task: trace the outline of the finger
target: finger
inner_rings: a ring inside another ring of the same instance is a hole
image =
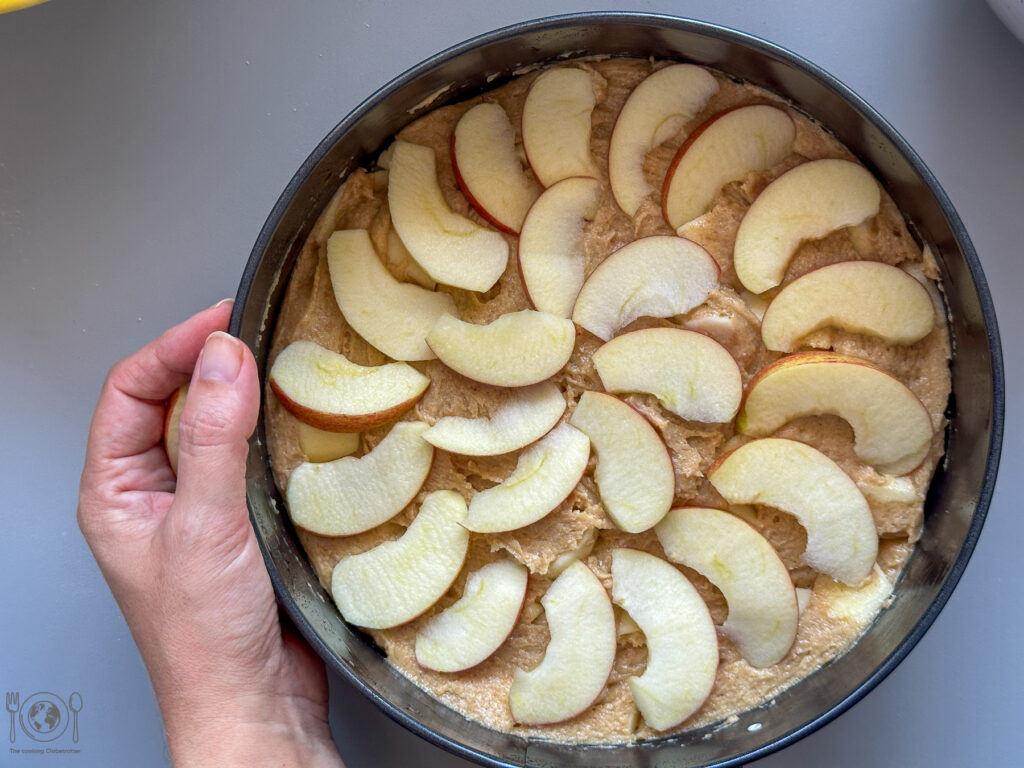
[[[164,415],[164,401],[182,384],[189,380],[204,341],[213,332],[227,328],[232,308],[230,300],[219,303],[172,328],[134,354],[118,362],[111,370],[104,384],[94,416],[87,449],[87,469],[90,460],[118,459],[137,455],[158,444],[162,437]]]
[[[259,388],[255,361],[250,351],[241,341],[218,331],[207,339],[200,356],[181,418],[179,432],[178,482],[172,514],[178,518],[179,525],[191,531],[207,530],[212,526],[223,533],[226,526],[237,531],[249,531],[245,500],[245,471],[249,437],[255,428],[259,407]]]

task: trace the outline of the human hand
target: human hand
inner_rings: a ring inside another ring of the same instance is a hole
[[[233,305],[224,301],[173,328],[112,368],[103,386],[90,431],[79,497],[78,522],[124,615],[149,672],[162,713],[172,760],[177,765],[199,766],[268,765],[342,765],[327,726],[327,687],[322,663],[301,639],[282,630],[272,587],[247,514],[244,476],[249,437],[256,424],[260,394],[254,358],[244,343],[224,333]],[[166,400],[182,383],[192,380],[181,419],[177,481],[161,443]]]

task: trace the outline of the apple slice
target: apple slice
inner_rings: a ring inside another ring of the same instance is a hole
[[[434,291],[437,287],[437,282],[431,278],[415,260],[409,252],[392,226],[388,231],[384,260],[387,271],[402,282],[412,282],[430,291]]]
[[[588,436],[597,455],[597,462],[594,475],[603,506],[617,526],[628,533],[638,533],[649,529],[659,522],[669,510],[674,494],[674,471],[667,447],[655,429],[643,415],[623,401],[606,393],[586,391],[581,396],[569,421]]]
[[[807,546],[802,558],[807,565],[849,585],[857,585],[870,574],[877,554],[878,538],[869,506],[858,488],[836,463],[812,447],[800,442],[776,438],[765,438],[747,443],[717,460],[708,470],[708,479],[729,504],[760,504],[776,508],[795,516],[807,531]]]
[[[810,351],[787,356],[763,368],[751,381],[737,425],[740,432],[757,437],[771,434],[791,420],[806,415],[833,414],[845,419],[853,429],[855,439],[854,450],[860,459],[882,472],[896,475],[905,474],[918,466],[930,450],[933,431],[931,419],[926,408],[914,393],[890,374],[866,360],[824,351]]]
[[[753,202],[741,221],[737,232],[733,257],[735,270],[740,281],[751,293],[759,294],[781,283],[787,266],[801,242],[822,238],[836,230],[860,223],[877,214],[880,203],[880,187],[870,173],[860,165],[842,159],[822,159],[803,163],[781,175],[767,186]]]
[[[443,490],[430,493],[423,501],[415,519],[399,539],[386,542],[362,553],[342,558],[333,569],[331,587],[332,595],[344,619],[358,626],[371,629],[383,629],[404,624],[422,614],[437,602],[451,586],[462,567],[468,549],[469,533],[462,525],[467,509],[464,499],[456,492]]]
[[[589,556],[593,550],[597,540],[598,532],[597,528],[588,528],[579,543],[571,549],[560,553],[549,565],[545,575],[554,578],[561,574],[572,563],[583,560]]]
[[[726,110],[712,117],[691,134],[677,152],[667,172],[662,192],[662,208],[666,220],[674,230],[705,213],[716,195],[729,182],[742,179],[749,174],[766,170],[778,164],[790,154],[796,134],[795,123],[785,110],[765,103]]]
[[[188,390],[188,384],[183,384],[169,397],[164,423],[163,436],[165,450],[172,470],[176,476],[178,469],[179,430],[181,413],[184,408]]]
[[[302,463],[290,474],[286,496],[289,512],[295,525],[324,536],[347,536],[368,530],[387,521],[410,503],[425,481],[433,460],[433,447],[421,437],[427,426],[424,422],[399,422],[393,426],[385,438],[369,453],[359,458],[349,456],[325,463]]]
[[[331,431],[362,431],[395,419],[410,408],[422,395],[431,380],[404,362],[389,363],[381,366],[362,366],[351,362],[345,356],[327,349],[311,341],[299,340],[291,343],[277,355],[268,375],[270,387],[284,408],[301,420],[315,427]]]
[[[593,220],[600,202],[600,182],[590,177],[570,177],[555,183],[540,196],[530,209],[523,225],[518,247],[518,265],[528,299],[536,309],[569,318],[584,279],[584,257],[582,242],[584,221]]]
[[[684,419],[712,423],[731,422],[739,407],[742,396],[742,381],[739,367],[728,351],[713,339],[698,332],[672,328],[649,328],[623,334],[604,344],[593,353],[593,362],[607,392],[647,392],[657,397],[662,406]]]
[[[638,239],[624,246],[604,260],[584,283],[574,306],[572,317],[574,322],[605,341],[609,340],[618,330],[640,317],[669,317],[685,313],[702,303],[718,282],[719,268],[712,256],[702,247],[693,241],[673,236],[651,236]]]
[[[400,282],[389,273],[378,258],[366,229],[334,231],[327,243],[327,261],[336,302],[349,325],[370,344],[393,359],[407,361],[434,359],[433,355],[425,341],[426,334],[440,315],[457,313],[450,294],[431,291],[416,285]]]
[[[417,634],[415,640],[415,654],[418,663],[425,668],[448,673],[462,671],[476,666],[492,655],[504,642],[513,630],[523,605],[528,579],[528,570],[522,564],[508,559],[492,562],[469,574],[461,598],[449,607],[429,620]]]
[[[799,614],[795,589],[788,571],[771,544],[752,527],[735,516],[721,510],[690,507],[671,510],[655,529],[659,540],[669,560],[688,566],[708,578],[723,594],[728,605],[728,617],[722,627],[723,633],[735,642],[740,652],[753,667],[766,668],[778,663],[789,651],[795,641]]]
[[[854,588],[835,581],[827,576],[821,575],[815,580],[814,595],[825,604],[827,614],[830,618],[846,620],[861,628],[866,627],[878,614],[892,595],[893,586],[879,566],[875,564],[869,579]]]
[[[846,261],[825,266],[807,273],[784,286],[765,311],[762,322],[762,339],[768,349],[789,352],[808,334],[823,327],[833,326],[848,331],[878,337],[891,344],[907,345],[923,339],[935,325],[935,311],[928,292],[921,283],[901,269],[881,262],[865,261]]]
[[[583,475],[590,455],[590,442],[586,435],[569,424],[562,424],[522,453],[512,474],[500,484],[479,492],[470,501],[466,527],[471,531],[485,533],[509,531],[524,527],[544,517],[569,496]]]
[[[719,659],[716,630],[707,607],[696,590],[679,570],[661,558],[635,549],[619,548],[612,551],[613,600],[627,612],[644,634],[648,652],[647,666],[643,674],[628,679],[633,698],[646,723],[653,729],[661,731],[677,726],[698,710],[710,694],[716,677]]]
[[[545,188],[563,179],[574,176],[598,176],[599,172],[590,149],[591,115],[596,103],[591,75],[580,68],[553,68],[539,75],[531,86],[524,101],[522,117],[522,137],[524,150],[532,170]]]
[[[509,696],[509,703],[514,721],[528,725],[541,725],[564,721],[586,710],[596,699],[604,688],[614,662],[616,647],[616,632],[613,608],[607,593],[599,580],[585,564],[578,562],[569,566],[551,585],[541,600],[546,615],[551,638],[541,663],[531,671],[516,670]]]
[[[652,73],[635,87],[620,110],[612,131],[608,156],[610,185],[617,203],[626,214],[633,217],[643,201],[654,189],[644,178],[643,166],[647,153],[676,136],[718,90],[718,83],[712,75],[702,68],[691,64],[675,64]]]
[[[389,170],[388,203],[393,225],[403,243],[418,264],[434,279],[441,283],[474,291],[485,291],[491,288],[503,274],[507,264],[509,247],[503,236],[451,210],[444,198],[437,180],[435,154],[431,148],[400,140],[394,143]]]
[[[487,325],[474,325],[448,315],[440,317],[427,336],[427,342],[440,360],[458,373],[483,383],[508,387],[519,387],[538,383],[553,376],[568,362],[575,344],[575,327],[570,320],[534,310],[505,313]]]
[[[518,234],[528,210],[542,190],[530,171],[524,169],[516,152],[514,130],[505,112],[498,103],[484,102],[469,109],[456,124],[452,138],[452,159],[456,180],[469,202],[486,220],[499,229],[513,235]]]
[[[350,455],[358,450],[360,443],[360,432],[335,432],[318,429],[301,421],[297,421],[299,446],[306,457],[307,461],[319,463],[330,461]]]
[[[500,405],[490,417],[474,418],[444,416],[423,434],[423,438],[438,448],[454,453],[473,456],[497,455],[520,449],[544,436],[557,424],[566,408],[566,402],[558,386],[551,382],[543,382],[512,391],[510,399]]]

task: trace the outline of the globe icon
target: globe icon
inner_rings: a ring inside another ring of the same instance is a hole
[[[33,703],[29,709],[27,717],[28,725],[39,735],[43,736],[48,735],[58,728],[61,722],[61,712],[53,702],[43,699]]]

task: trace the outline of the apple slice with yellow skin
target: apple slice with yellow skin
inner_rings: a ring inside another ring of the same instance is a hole
[[[290,474],[286,495],[289,512],[295,525],[324,536],[345,536],[363,532],[384,523],[407,506],[419,491],[427,477],[433,460],[433,447],[421,437],[427,426],[423,421],[396,423],[384,439],[370,452],[359,458],[349,456],[325,463],[302,463]]]
[[[551,377],[567,363],[574,349],[576,332],[572,320],[529,309],[504,314],[489,324],[477,325],[465,322],[449,315],[440,317],[427,336],[427,342],[440,360],[458,373],[476,381],[497,386],[520,387],[538,383]]]
[[[712,690],[719,662],[717,634],[708,609],[697,591],[680,571],[659,557],[635,549],[621,548],[613,550],[611,569],[613,584],[612,594],[614,602],[625,610],[644,634],[648,652],[647,666],[643,674],[628,679],[634,700],[648,727],[661,731],[672,728],[683,722],[700,708]]]
[[[608,156],[610,185],[617,203],[626,214],[634,216],[643,201],[655,189],[645,180],[643,166],[647,153],[674,137],[705,105],[711,96],[718,92],[718,84],[714,77],[703,68],[690,64],[675,64],[652,73],[635,87],[620,110],[612,131]]]
[[[417,661],[422,667],[445,673],[459,672],[476,666],[492,655],[505,641],[512,632],[523,606],[529,573],[522,564],[508,559],[492,562],[469,574],[461,599],[430,619],[417,634],[415,640],[415,653]]]
[[[865,360],[824,351],[811,351],[789,355],[765,367],[751,380],[737,425],[740,432],[756,437],[770,435],[788,422],[801,416],[830,414],[841,417],[851,425],[854,433],[854,450],[858,458],[882,472],[896,475],[905,474],[920,465],[930,449],[933,432],[931,419],[925,406],[913,392],[889,373]]]
[[[597,540],[598,532],[596,528],[588,528],[579,543],[571,549],[560,553],[550,564],[546,572],[547,576],[554,578],[561,574],[568,566],[575,562],[585,560],[592,552]]]
[[[362,366],[349,361],[345,356],[327,349],[311,341],[299,340],[291,343],[277,355],[269,373],[270,387],[284,408],[307,424],[330,431],[362,431],[395,419],[414,405],[429,385],[431,380],[404,362],[389,363],[381,366]]]
[[[297,421],[299,446],[306,457],[307,461],[319,463],[330,461],[350,455],[358,450],[360,443],[360,432],[333,432],[319,429],[311,426],[301,421]]]
[[[762,339],[769,350],[789,352],[808,334],[827,326],[880,338],[890,344],[904,345],[911,344],[927,336],[935,325],[935,312],[930,296],[923,285],[902,269],[881,262],[865,261],[846,261],[825,266],[807,273],[784,286],[765,311],[762,321]]]
[[[178,465],[179,431],[181,414],[184,408],[188,390],[188,384],[183,384],[169,397],[164,423],[163,435],[164,445],[172,471],[177,475]]]
[[[659,522],[669,510],[674,494],[674,472],[668,449],[658,433],[642,414],[622,400],[606,393],[587,391],[581,395],[569,422],[588,436],[597,455],[594,476],[604,509],[619,528],[629,533],[638,533],[649,529]]]
[[[402,282],[411,282],[431,291],[435,291],[438,283],[430,277],[414,259],[402,242],[396,231],[391,227],[388,231],[384,261],[388,271]]]
[[[749,291],[759,294],[781,283],[790,260],[802,242],[822,238],[836,230],[861,223],[878,213],[880,202],[880,188],[873,176],[864,168],[850,161],[838,159],[820,159],[801,164],[783,174],[769,184],[752,203],[740,223],[734,245],[733,262],[738,278]]]
[[[388,204],[393,225],[406,248],[420,266],[437,282],[472,291],[486,291],[494,285],[504,272],[507,264],[509,247],[502,235],[451,210],[444,198],[437,179],[435,153],[428,147],[399,140],[394,143],[389,169]]]
[[[520,449],[540,439],[556,425],[566,409],[566,402],[558,386],[551,382],[542,382],[531,386],[519,388],[489,417],[475,418],[444,416],[423,434],[423,438],[438,448],[454,453],[473,456],[498,455]]]
[[[466,527],[472,532],[491,533],[515,530],[540,520],[566,499],[576,486],[586,469],[590,453],[590,441],[584,433],[568,424],[561,424],[522,453],[512,474],[498,485],[478,492],[470,501]]]
[[[599,176],[599,171],[590,150],[591,117],[596,101],[591,75],[582,69],[569,67],[551,69],[541,74],[532,84],[524,101],[522,117],[522,137],[524,150],[532,170],[544,187],[549,187],[563,179],[574,176]]]
[[[528,210],[542,190],[531,172],[524,169],[516,152],[514,130],[505,112],[498,103],[484,101],[465,112],[456,125],[452,138],[452,159],[456,180],[470,204],[489,222],[497,228],[514,235],[519,233]]]
[[[440,315],[457,313],[451,295],[396,280],[380,262],[366,229],[335,231],[327,242],[327,259],[334,295],[339,308],[349,325],[371,345],[395,360],[410,361],[434,359],[433,354],[425,341],[426,334]]]
[[[720,270],[713,257],[700,245],[684,238],[660,235],[640,238],[624,246],[604,260],[585,281],[575,303],[572,316],[574,322],[607,342],[618,330],[641,317],[663,318],[683,314],[704,302],[712,289],[717,286]]]
[[[713,116],[691,134],[677,152],[667,172],[662,192],[662,205],[665,219],[673,229],[677,229],[706,212],[715,196],[729,182],[742,179],[750,173],[766,170],[778,164],[790,154],[796,134],[795,124],[786,111],[771,105],[759,104],[730,109]]]
[[[858,585],[869,575],[877,555],[878,538],[869,506],[858,488],[836,463],[817,450],[803,443],[786,439],[764,438],[747,443],[718,459],[708,470],[708,479],[729,504],[760,504],[776,508],[795,516],[807,533],[807,546],[802,558],[807,565],[849,585]]]
[[[584,222],[593,219],[599,206],[601,185],[596,179],[587,177],[569,177],[550,186],[536,201],[530,209],[523,225],[518,247],[518,265],[527,296],[534,308],[563,317],[570,317],[576,299],[584,280],[584,256],[582,245]]]
[[[795,641],[799,615],[796,593],[789,572],[770,543],[752,527],[735,516],[721,510],[691,507],[671,510],[655,529],[668,559],[694,569],[710,580],[723,594],[728,605],[728,616],[722,627],[723,633],[735,642],[740,652],[753,667],[766,668],[778,663],[789,651]]]
[[[846,620],[861,628],[866,627],[880,612],[892,594],[893,586],[879,566],[875,564],[869,578],[863,583],[854,587],[848,586],[823,575],[819,575],[815,581],[813,592],[816,598],[825,603],[827,615],[831,618]]]
[[[407,623],[427,611],[448,591],[462,567],[468,550],[469,533],[463,526],[467,509],[464,499],[456,491],[433,491],[425,497],[413,522],[399,539],[383,543],[365,552],[342,558],[333,569],[331,588],[333,598],[345,620],[357,626],[372,629],[384,629]]]
[[[672,328],[649,328],[622,334],[605,343],[593,353],[592,359],[606,391],[617,393],[628,392],[643,392],[653,394],[665,408],[684,419],[710,423],[724,423],[732,420],[739,408],[743,392],[741,375],[738,365],[728,351],[713,339],[698,332]]]
[[[586,710],[597,698],[604,688],[614,663],[616,644],[615,617],[610,599],[600,581],[585,564],[577,562],[568,567],[551,584],[541,601],[546,616],[551,638],[541,663],[531,671],[516,670],[509,695],[511,714],[516,722],[528,725],[541,725],[564,721]]]

